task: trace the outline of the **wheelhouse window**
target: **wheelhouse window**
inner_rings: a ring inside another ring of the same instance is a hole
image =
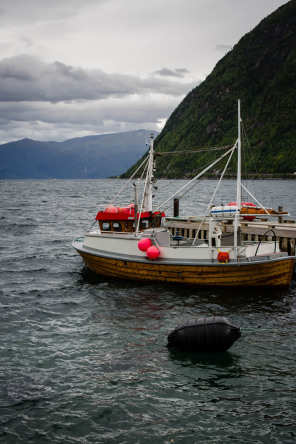
[[[147,220],[142,220],[141,225],[143,229],[145,229],[149,228],[149,221]]]
[[[118,232],[122,231],[122,226],[120,222],[113,222],[113,230]]]
[[[109,222],[103,222],[102,225],[102,230],[107,231],[111,231],[111,226]]]

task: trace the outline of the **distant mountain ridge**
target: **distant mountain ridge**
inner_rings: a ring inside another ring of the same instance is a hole
[[[257,173],[279,176],[292,175],[296,170],[296,0],[291,0],[264,19],[251,31],[244,36],[240,40],[217,64],[210,75],[199,85],[191,91],[174,111],[156,140],[155,149],[159,152],[174,152],[175,155],[158,157],[156,176],[170,178],[193,177],[201,167],[210,163],[214,154],[205,153],[178,155],[178,151],[191,150],[202,147],[222,146],[234,143],[237,137],[237,99],[241,99],[242,120],[252,149],[253,159],[246,163],[246,172],[253,174]],[[235,168],[235,161],[231,165],[233,172]],[[130,175],[133,168],[125,174]]]
[[[138,130],[119,133],[98,135],[69,139],[63,142],[43,141],[36,141],[29,139],[24,139],[0,145],[0,179],[82,179],[105,178],[122,174],[126,170],[147,151],[146,140],[149,140],[150,131]]]

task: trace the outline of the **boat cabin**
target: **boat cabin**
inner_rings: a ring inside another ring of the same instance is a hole
[[[135,232],[138,224],[139,214],[135,217],[134,205],[130,205],[127,207],[117,207],[109,206],[104,210],[98,212],[96,218],[97,222],[98,221],[101,232]],[[161,226],[161,220],[166,215],[162,212],[153,212],[142,212],[140,217],[139,232],[150,228],[156,228]]]

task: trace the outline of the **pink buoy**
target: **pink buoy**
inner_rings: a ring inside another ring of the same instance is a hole
[[[139,250],[144,252],[147,251],[148,248],[151,247],[151,240],[148,238],[144,238],[142,239],[138,242],[138,246]]]
[[[250,206],[255,207],[256,205],[254,203],[250,202],[241,202],[241,205],[246,207]],[[228,205],[233,206],[231,205],[236,205],[236,202],[231,202],[226,205]]]
[[[147,249],[147,257],[150,259],[155,259],[159,256],[160,252],[156,246],[153,245],[151,246]]]
[[[109,205],[105,210],[106,213],[115,213],[117,212],[117,208],[111,205]]]

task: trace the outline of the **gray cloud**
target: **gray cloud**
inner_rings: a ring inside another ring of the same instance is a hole
[[[10,140],[13,133],[13,140],[26,137],[41,140],[63,140],[75,136],[130,130],[148,127],[153,130],[160,130],[167,118],[184,97],[197,83],[187,82],[181,76],[188,71],[184,69],[170,71],[181,74],[180,79],[164,79],[153,73],[144,78],[138,76],[115,73],[107,73],[101,70],[88,70],[71,66],[60,62],[47,63],[36,57],[23,54],[0,61],[0,143],[4,143]]]
[[[26,137],[38,140],[64,140],[68,138],[95,134],[115,132],[147,128],[154,130],[160,130],[164,122],[179,102],[179,98],[163,96],[161,101],[158,96],[147,96],[145,100],[138,94],[131,101],[129,97],[121,98],[114,98],[97,101],[62,102],[55,104],[48,102],[14,102],[0,103],[0,144],[12,140],[22,139]],[[6,136],[13,133],[13,139]]]
[[[0,100],[5,102],[36,101],[42,101],[56,103],[63,101],[80,100],[100,100],[112,97],[123,97],[136,94],[150,94],[155,93],[173,96],[182,96],[196,85],[196,83],[188,83],[161,79],[153,75],[146,78],[142,78],[132,75],[127,75],[115,73],[110,74],[100,70],[86,70],[55,62],[51,64],[46,63],[35,57],[27,55],[22,55],[4,59],[0,63]],[[174,70],[179,73],[180,78],[186,70]]]
[[[209,73],[222,55],[230,49],[230,45],[216,44],[225,41],[233,46],[243,34],[253,28],[264,17],[288,0],[228,0],[227,6],[219,0],[161,0],[151,0],[147,2],[136,0],[53,0],[2,0],[0,8],[0,137],[0,143],[25,137],[43,140],[62,140],[69,137],[145,128],[161,130],[165,121],[187,93],[205,77],[204,73]]]
[[[189,72],[188,70],[183,68],[175,69],[174,70],[164,67],[159,70],[155,71],[154,74],[166,77],[170,77],[183,78],[188,74],[189,74]]]
[[[79,0],[51,0],[50,2],[39,0],[27,0],[23,1],[17,0],[10,0],[6,2],[5,8],[0,8],[0,15],[3,14],[7,22],[3,21],[4,25],[11,23],[11,17],[14,23],[23,23],[24,21],[28,23],[37,23],[39,22],[44,23],[45,21],[52,20],[58,21],[66,18],[75,16],[87,5],[89,6],[93,4],[99,6],[109,0],[84,0],[84,3]]]

